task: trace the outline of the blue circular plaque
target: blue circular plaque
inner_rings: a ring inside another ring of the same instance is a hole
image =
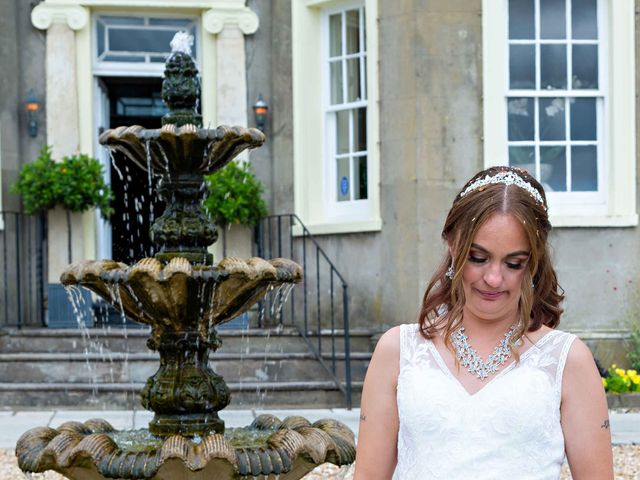
[[[349,182],[347,177],[344,175],[341,179],[340,183],[340,187],[341,195],[345,196],[346,195],[348,194],[349,190]]]

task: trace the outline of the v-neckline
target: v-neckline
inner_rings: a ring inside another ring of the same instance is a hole
[[[453,373],[449,368],[434,343],[431,339],[427,340],[427,343],[437,363],[441,370],[453,383],[457,385],[467,398],[474,398],[487,388],[491,384],[511,371],[516,365],[526,359],[531,350],[538,349],[557,331],[551,330],[541,337],[526,350],[520,354],[520,360],[518,363],[514,360],[489,380],[479,389],[472,393],[468,391],[462,383]]]

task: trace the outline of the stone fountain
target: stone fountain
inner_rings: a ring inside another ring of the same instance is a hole
[[[218,414],[232,399],[226,383],[209,366],[209,353],[221,347],[215,328],[249,309],[272,288],[301,281],[301,267],[288,259],[226,258],[215,264],[207,249],[217,238],[216,228],[201,209],[205,191],[203,176],[219,170],[244,150],[259,147],[266,138],[258,129],[221,126],[214,130],[204,129],[195,108],[200,91],[197,67],[190,55],[189,37],[179,33],[172,43],[173,52],[166,64],[162,95],[169,109],[160,129],[148,130],[138,126],[109,129],[100,136],[100,143],[125,154],[131,162],[161,178],[159,190],[168,207],[150,229],[159,252],[130,266],[110,260],[85,261],[70,265],[60,278],[64,285],[87,287],[134,321],[151,326],[148,348],[160,352],[160,368],[147,382],[141,394],[142,405],[156,414],[146,430],[117,432],[105,420],[95,419],[84,423],[68,422],[55,429],[40,426],[25,433],[16,444],[19,467],[26,472],[56,471],[71,479],[155,479],[160,480],[261,478],[288,480],[299,479],[320,463],[349,464],[355,460],[354,434],[342,423],[328,419],[312,423],[299,416],[282,420],[270,415],[261,415],[247,428],[227,429]]]

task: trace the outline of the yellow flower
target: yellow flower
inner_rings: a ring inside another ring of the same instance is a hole
[[[607,385],[607,381],[606,378],[601,378],[601,380],[604,388],[605,386],[605,389]]]
[[[632,377],[637,375],[637,371],[633,369],[628,369],[626,373],[627,373],[628,376]]]
[[[624,378],[626,377],[626,373],[625,370],[618,368],[616,368],[615,371],[616,374],[621,377]]]

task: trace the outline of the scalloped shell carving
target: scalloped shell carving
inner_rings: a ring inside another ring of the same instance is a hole
[[[145,258],[130,267],[110,260],[84,261],[73,264],[61,275],[63,285],[79,285],[89,288],[120,310],[121,305],[128,317],[135,321],[171,331],[181,331],[187,328],[194,329],[228,321],[247,310],[267,292],[269,288],[282,284],[299,282],[302,278],[302,268],[293,261],[279,258],[269,261],[256,257],[245,260],[233,257],[224,258],[214,267],[194,267],[184,258],[176,257],[164,267],[156,258]]]
[[[312,425],[302,417],[289,417],[282,421],[271,415],[257,417],[250,428],[261,430],[275,430],[268,438],[264,447],[248,448],[233,448],[223,435],[213,434],[204,437],[198,445],[185,437],[173,436],[166,438],[160,447],[133,451],[123,450],[106,434],[114,429],[104,420],[91,420],[83,424],[78,422],[68,422],[56,430],[46,427],[40,427],[28,431],[17,441],[16,452],[20,468],[26,472],[41,472],[53,469],[73,479],[89,478],[88,473],[95,473],[90,478],[168,478],[160,474],[165,465],[169,468],[176,467],[170,461],[178,461],[183,467],[187,479],[190,472],[208,472],[210,467],[220,472],[224,464],[228,473],[214,478],[234,478],[247,475],[280,475],[281,480],[292,480],[300,478],[315,466],[328,461],[338,465],[351,464],[355,459],[355,443],[353,434],[344,424],[332,419],[320,420]]]

